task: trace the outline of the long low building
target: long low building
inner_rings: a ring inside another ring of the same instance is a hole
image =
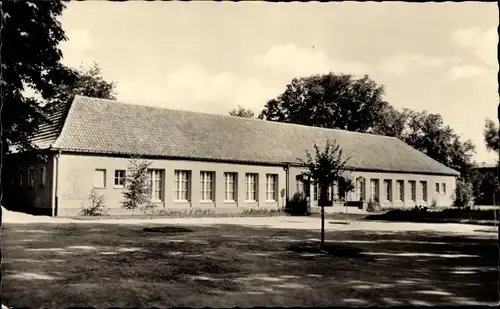
[[[356,181],[356,189],[348,194],[347,201],[361,201],[378,200],[383,207],[412,207],[416,205],[429,205],[434,202],[443,206],[451,205],[458,172],[443,165],[396,138],[377,135],[234,117],[150,107],[87,97],[77,96],[73,101],[61,106],[51,117],[52,123],[42,126],[33,141],[45,154],[45,160],[35,158],[30,152],[9,155],[5,171],[10,179],[4,200],[13,208],[23,208],[33,212],[68,216],[77,214],[89,204],[89,193],[94,188],[103,195],[110,214],[121,214],[129,212],[122,208],[124,180],[131,157],[141,157],[151,162],[149,173],[151,188],[151,201],[159,207],[175,211],[191,208],[213,209],[219,212],[235,212],[251,208],[277,208],[285,205],[287,197],[292,197],[296,191],[309,191],[313,207],[317,204],[317,190],[313,187],[304,189],[299,175],[305,170],[297,158],[305,158],[305,150],[312,151],[315,143],[322,147],[327,140],[337,141],[348,160],[351,175]],[[329,200],[334,201],[338,192],[335,186],[329,190]]]

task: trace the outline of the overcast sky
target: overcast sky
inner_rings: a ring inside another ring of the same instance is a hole
[[[498,10],[495,3],[358,3],[354,2],[326,3],[282,3],[150,2],[136,1],[121,3],[86,1],[69,3],[60,20],[69,40],[61,45],[65,64],[77,67],[82,63],[86,66],[95,61],[102,67],[104,79],[117,82],[118,100],[140,104],[223,114],[240,104],[259,113],[267,101],[283,92],[287,83],[294,77],[327,72],[365,74],[386,87],[386,98],[392,105],[441,114],[446,122],[465,138],[472,139],[477,148],[476,160],[491,162],[495,156],[485,150],[482,134],[485,117],[495,119],[498,101],[497,78],[497,42]]]

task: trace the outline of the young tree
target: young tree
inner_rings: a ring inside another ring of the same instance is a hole
[[[229,115],[238,117],[254,119],[254,113],[252,110],[243,108],[242,106],[238,105],[237,109],[234,109],[229,112]]]
[[[132,158],[129,162],[127,173],[125,179],[125,189],[123,192],[124,200],[122,203],[122,207],[126,209],[133,210],[147,206],[150,201],[150,187],[148,175],[148,169],[151,163],[151,162],[139,159],[140,158]]]
[[[324,236],[325,232],[324,225],[324,207],[328,199],[327,195],[329,187],[335,182],[339,180],[346,169],[346,166],[349,158],[344,158],[342,150],[335,140],[331,143],[327,140],[324,151],[319,150],[318,145],[314,144],[314,158],[308,150],[305,151],[305,159],[297,159],[308,169],[301,175],[314,185],[319,185],[319,203],[321,207],[321,249],[324,249]]]
[[[347,195],[352,191],[355,189],[355,185],[354,180],[351,176],[352,175],[345,175],[339,179],[339,188],[342,193],[343,193],[344,197],[344,202],[346,218],[346,224],[347,222]]]

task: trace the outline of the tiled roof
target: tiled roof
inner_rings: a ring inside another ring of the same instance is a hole
[[[37,132],[34,135],[30,140],[32,144],[36,146],[41,149],[45,149],[50,148],[51,144],[53,144],[59,136],[60,134],[69,110],[72,105],[71,102],[61,104],[54,108],[47,116],[47,121],[42,123],[38,128]],[[13,144],[10,148],[13,152],[17,152],[18,146]]]
[[[313,144],[324,145],[327,139],[336,141],[342,148],[346,156],[350,157],[349,164],[354,169],[457,175],[456,171],[441,164],[396,138],[376,135],[250,119],[142,106],[114,101],[77,96],[73,102],[61,133],[51,148],[69,151],[130,155],[155,156],[177,158],[256,163],[279,164],[284,162],[299,163],[297,158],[304,157],[306,149],[312,150]]]

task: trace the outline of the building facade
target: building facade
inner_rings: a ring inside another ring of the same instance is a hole
[[[302,157],[315,143],[320,144],[333,139],[340,145],[349,161],[350,175],[356,182],[356,189],[348,194],[346,201],[360,201],[378,200],[383,207],[412,207],[416,205],[450,206],[458,173],[437,162],[395,138],[389,137],[231,117],[161,109],[77,96],[73,102],[61,107],[52,125],[42,128],[34,140],[46,156],[42,159],[21,152],[8,157],[7,181],[10,185],[5,198],[8,207],[39,213],[63,216],[76,215],[90,203],[89,194],[93,188],[103,195],[110,214],[130,213],[121,207],[128,166],[132,156],[138,156],[151,163],[148,172],[152,203],[159,208],[174,211],[189,209],[211,209],[217,212],[238,212],[252,208],[276,209],[285,206],[286,200],[301,191],[309,193],[312,206],[318,206],[318,189],[311,185],[307,189],[300,176],[304,170],[297,158]],[[338,187],[334,185],[328,192],[330,206],[340,199]]]

